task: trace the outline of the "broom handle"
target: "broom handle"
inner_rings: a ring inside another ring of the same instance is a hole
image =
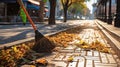
[[[22,8],[26,15],[28,19],[34,30],[34,31],[38,29],[37,28],[32,20],[25,7],[22,1],[23,0],[17,0],[21,8]]]

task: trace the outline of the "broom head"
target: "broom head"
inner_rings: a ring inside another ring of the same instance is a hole
[[[53,51],[52,50],[55,48],[55,44],[52,42],[38,31],[37,29],[35,32],[35,44],[33,48],[33,50],[35,50],[37,52],[41,53],[45,52],[49,53]]]

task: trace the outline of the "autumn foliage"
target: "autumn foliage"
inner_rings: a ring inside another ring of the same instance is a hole
[[[102,43],[98,40],[93,41],[89,43],[88,43],[81,38],[80,39],[79,35],[81,31],[81,27],[76,27],[74,28],[73,28],[63,31],[51,36],[47,37],[47,38],[55,43],[57,47],[62,47],[64,48],[70,45],[74,45],[75,46],[78,48],[80,48],[86,50],[96,50],[101,52],[110,53],[111,53],[111,49],[107,47],[104,43]],[[36,60],[36,58],[41,55],[40,53],[36,53],[36,52],[30,49],[33,47],[34,43],[34,41],[31,42],[25,43],[18,45],[10,47],[12,48],[5,49],[1,49],[0,52],[0,67],[16,67],[19,60],[21,59],[25,60],[24,61],[28,59],[35,60],[37,61],[34,63],[36,64],[41,64],[46,65],[48,63],[46,59],[42,59]],[[67,59],[68,62],[72,62],[73,61],[73,57],[72,56]],[[70,42],[74,42],[71,44],[70,43]],[[34,67],[34,65],[32,66]]]

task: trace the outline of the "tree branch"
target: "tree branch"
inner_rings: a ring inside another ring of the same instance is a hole
[[[71,1],[68,5],[68,7],[72,4],[72,0]]]
[[[65,6],[64,2],[62,1],[64,0],[61,0],[63,6]]]

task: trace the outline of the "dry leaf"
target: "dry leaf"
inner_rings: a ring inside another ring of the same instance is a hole
[[[48,64],[48,61],[44,58],[36,60],[36,63],[44,65]]]
[[[37,67],[34,65],[30,65],[30,67]]]
[[[68,62],[72,62],[73,61],[73,57],[72,56],[68,58],[67,59]]]

